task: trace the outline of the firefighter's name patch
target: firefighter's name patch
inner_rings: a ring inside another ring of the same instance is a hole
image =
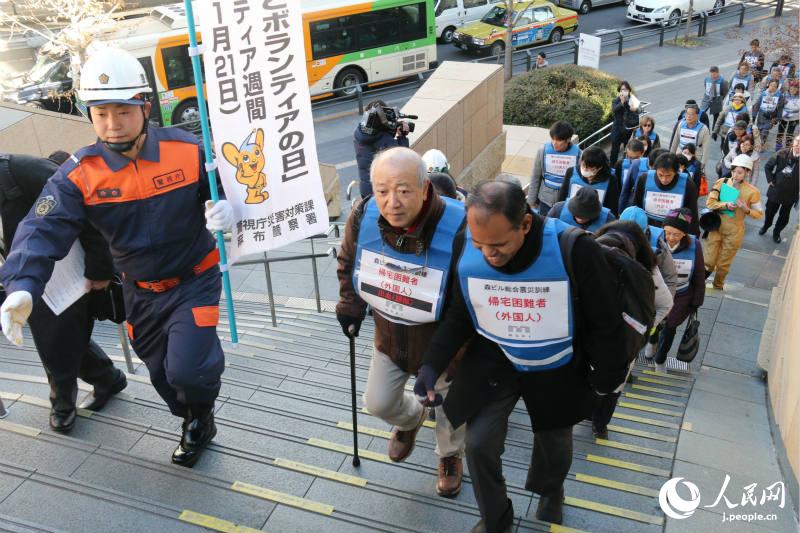
[[[51,212],[54,207],[55,209],[57,202],[52,195],[48,195],[42,197],[38,199],[35,205],[34,211],[37,217],[41,217],[45,216]]]

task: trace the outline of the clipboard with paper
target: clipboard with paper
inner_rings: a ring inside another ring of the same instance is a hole
[[[52,275],[45,288],[42,298],[55,315],[59,315],[89,291],[89,281],[84,277],[85,259],[85,252],[77,239],[65,257],[56,263]]]
[[[725,203],[731,203],[735,204],[738,199],[739,195],[739,190],[731,186],[726,183],[723,183],[720,190],[719,201]],[[721,212],[730,217],[734,217],[734,212],[729,210],[724,210]]]

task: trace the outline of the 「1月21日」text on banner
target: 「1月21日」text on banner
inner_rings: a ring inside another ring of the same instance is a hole
[[[318,165],[307,77],[300,1],[294,0],[258,0],[218,1],[206,0],[197,4],[204,48],[203,53],[209,114],[215,144],[217,168],[226,196],[236,214],[230,249],[232,262],[251,254],[267,251],[325,231],[327,227],[328,214]]]

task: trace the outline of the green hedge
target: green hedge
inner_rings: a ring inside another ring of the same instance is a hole
[[[583,139],[611,121],[611,104],[617,93],[617,86],[621,80],[604,72],[595,69],[573,65],[555,65],[539,70],[534,70],[514,78],[506,87],[504,105],[504,123],[511,125],[537,126],[548,128],[556,121],[565,121],[571,124],[579,136]]]

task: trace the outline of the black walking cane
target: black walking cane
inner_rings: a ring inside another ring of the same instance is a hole
[[[353,438],[353,456],[352,465],[359,468],[360,464],[358,446],[357,406],[356,403],[356,384],[355,361],[355,325],[350,325],[348,329],[350,364],[351,387]]]

